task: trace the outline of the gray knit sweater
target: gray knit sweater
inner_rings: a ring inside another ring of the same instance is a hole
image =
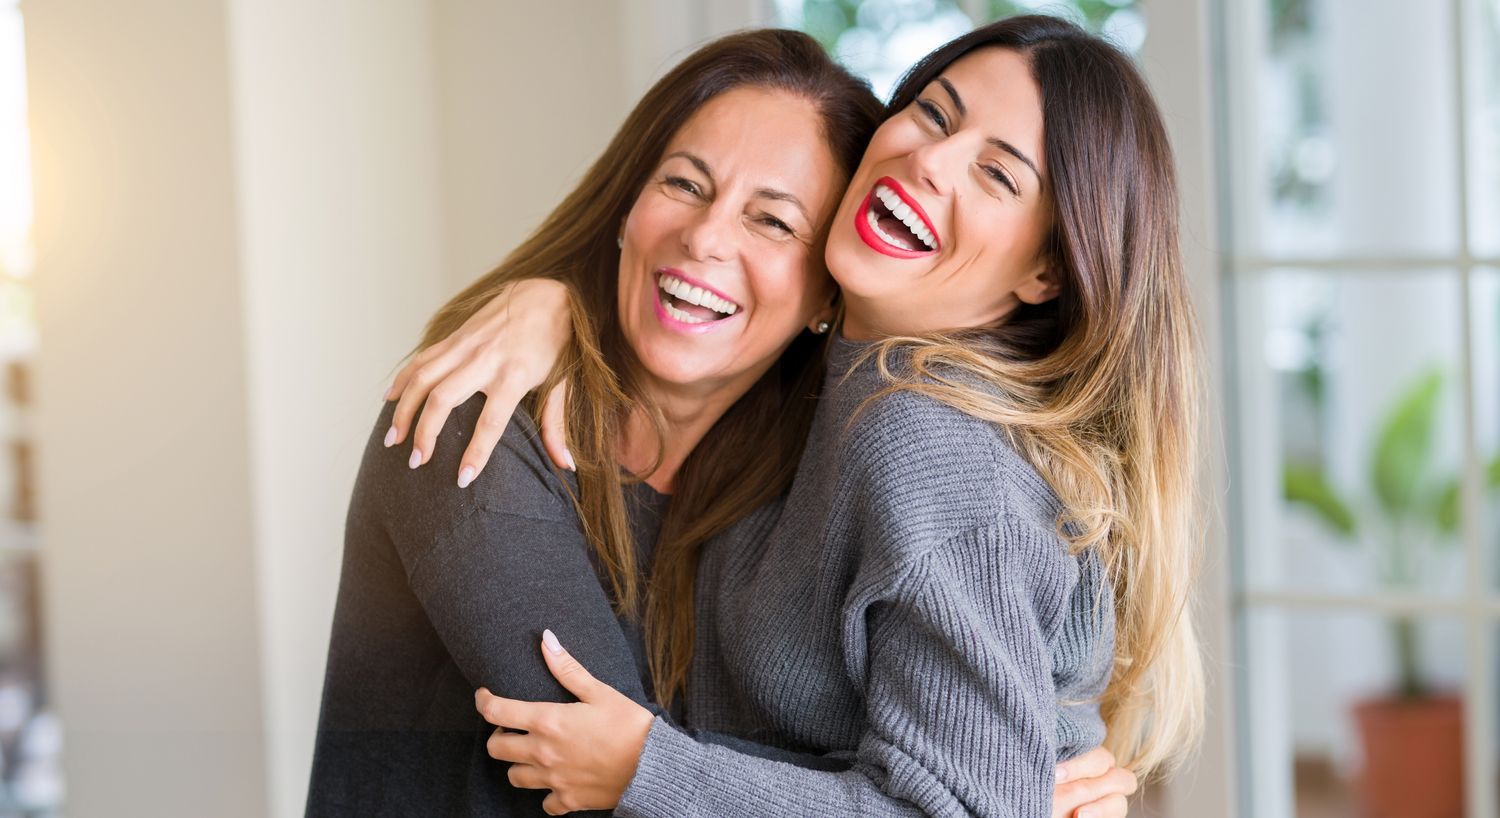
[[[615,814],[622,816],[1046,816],[1050,810],[1055,762],[1101,743],[1104,730],[1094,701],[1107,682],[1113,648],[1112,594],[1093,552],[1072,556],[1055,530],[1060,503],[1046,482],[1011,446],[1003,430],[912,392],[883,397],[856,415],[856,408],[885,384],[870,362],[853,368],[859,345],[836,339],[823,396],[794,484],[785,500],[762,508],[704,547],[697,592],[697,645],[684,708],[693,728],[727,732],[770,746],[825,755],[849,764],[844,771],[817,771],[696,742],[658,717],[653,725],[635,776]]]

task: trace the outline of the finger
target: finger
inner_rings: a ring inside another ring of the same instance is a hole
[[[461,462],[458,487],[465,489],[484,468],[510,421],[520,400],[524,395],[524,389],[515,388],[508,383],[503,383],[486,390],[486,400],[477,423],[470,445],[466,449]]]
[[[550,630],[544,630],[542,652],[549,669],[560,684],[582,702],[588,702],[594,698],[600,684],[588,673],[586,669],[561,646],[556,637]]]
[[[545,813],[549,815],[564,815],[571,811],[565,804],[564,799],[555,792],[552,792],[543,800],[542,807]]]
[[[489,723],[496,726],[529,731],[536,727],[537,709],[535,704],[496,696],[485,688],[481,688],[476,691],[475,706],[480,715]]]
[[[385,400],[389,401],[394,399],[400,395],[418,368],[433,355],[437,354],[446,343],[447,339],[417,352],[397,373],[391,385],[385,394]]]
[[[1054,815],[1061,816],[1073,815],[1078,810],[1098,801],[1117,795],[1124,797],[1134,792],[1137,785],[1136,777],[1130,771],[1119,768],[1112,768],[1103,775],[1071,781],[1057,786],[1054,795]]]
[[[566,419],[565,415],[568,385],[566,379],[561,379],[549,393],[543,405],[540,427],[543,444],[549,456],[558,467],[576,472],[576,464],[566,444]]]
[[[486,743],[486,748],[489,756],[497,760],[515,762],[526,765],[532,765],[537,763],[535,748],[537,741],[528,734],[509,732],[503,729],[496,729]]]
[[[1058,764],[1057,769],[1057,779],[1058,783],[1101,776],[1115,765],[1115,759],[1112,753],[1102,745],[1083,754]]]
[[[1104,798],[1080,808],[1076,814],[1076,818],[1125,818],[1128,814],[1128,801],[1125,796],[1116,794]]]
[[[547,789],[544,772],[540,768],[526,764],[513,764],[507,772],[507,778],[514,787],[525,789]]]
[[[476,392],[480,391],[476,364],[452,371],[430,391],[413,435],[413,456],[411,462],[414,468],[429,461],[435,451],[438,436],[454,408],[467,402]]]
[[[444,346],[443,350],[430,349],[431,355],[419,363],[413,362],[416,366],[410,377],[405,383],[393,414],[392,425],[395,435],[386,439],[392,444],[405,441],[418,408],[423,405],[434,386],[442,381],[458,362],[457,355],[450,354],[452,346]]]

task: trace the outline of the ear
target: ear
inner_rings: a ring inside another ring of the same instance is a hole
[[[1017,285],[1014,291],[1017,298],[1025,304],[1038,305],[1054,299],[1060,294],[1061,288],[1060,277],[1049,262],[1044,262],[1029,276]]]
[[[826,301],[814,314],[808,325],[808,329],[816,334],[821,334],[818,329],[819,325],[830,326],[834,324],[839,312],[841,291],[835,286]]]

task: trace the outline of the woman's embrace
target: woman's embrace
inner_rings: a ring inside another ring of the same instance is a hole
[[[707,44],[654,85],[577,188],[518,250],[439,311],[373,429],[351,506],[308,814],[313,815],[514,815],[608,808],[629,816],[922,815],[1122,815],[1137,774],[1148,774],[1192,749],[1201,698],[1201,673],[1186,605],[1198,541],[1191,463],[1197,416],[1194,328],[1178,258],[1172,158],[1154,102],[1131,62],[1105,42],[1051,17],[1015,17],[944,45],[909,71],[886,109],[803,34],[751,31]]]

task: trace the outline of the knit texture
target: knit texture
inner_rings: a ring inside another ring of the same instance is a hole
[[[856,410],[886,384],[870,360],[855,367],[860,345],[835,339],[820,406],[794,483],[785,499],[761,508],[704,547],[697,589],[697,641],[683,713],[693,727],[844,762],[845,771],[812,770],[694,741],[659,718],[653,726],[635,776],[615,814],[632,818],[667,816],[1047,816],[1050,811],[1055,762],[1101,743],[1104,732],[1096,701],[1107,683],[1113,648],[1112,595],[1096,554],[1071,554],[1056,529],[1061,505],[1052,489],[1013,448],[1004,430],[915,393],[897,392]]]

